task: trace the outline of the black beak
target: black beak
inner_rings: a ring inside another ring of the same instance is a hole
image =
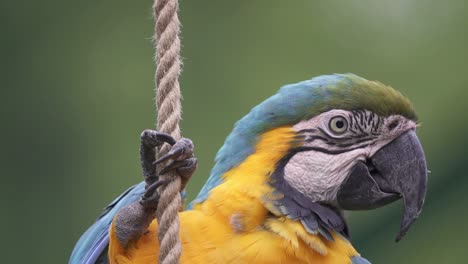
[[[404,213],[402,219],[399,233],[396,239],[397,242],[406,234],[412,224],[418,217],[423,207],[427,186],[427,172],[425,156],[421,145],[414,131],[410,130],[385,146],[376,153],[367,163],[359,162],[353,167],[350,174],[341,187],[337,196],[339,205],[342,209],[349,210],[367,210],[377,208],[383,206],[400,198],[403,198],[404,206]]]

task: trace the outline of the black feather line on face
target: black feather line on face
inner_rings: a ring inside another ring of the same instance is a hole
[[[346,237],[349,237],[349,230],[346,222],[338,209],[329,205],[312,201],[303,194],[289,185],[284,178],[284,170],[286,165],[293,156],[302,150],[301,148],[297,148],[278,162],[277,167],[270,177],[270,183],[276,191],[283,195],[282,197],[274,201],[273,202],[280,212],[289,218],[299,221],[303,224],[305,229],[310,233],[319,233],[327,239],[329,240],[333,240],[333,238],[328,231],[335,231]]]
[[[301,135],[305,137],[306,146],[299,147],[296,151],[302,151],[313,150],[321,152],[328,154],[334,155],[354,150],[360,148],[367,147],[376,137],[367,133],[361,134],[356,133],[347,137],[339,138],[335,138],[331,136],[322,128],[317,129],[305,129],[298,131],[298,135]],[[329,149],[321,147],[315,146],[314,141],[321,141],[327,145],[332,147],[335,149]],[[362,143],[368,143],[366,144],[360,144]]]
[[[368,117],[367,124],[367,126],[371,126],[371,125],[373,122],[374,118],[374,114],[372,113],[370,113]]]
[[[365,113],[363,111],[359,111],[358,114],[360,122],[360,127],[362,127],[366,124],[364,124],[365,120],[364,121]]]
[[[312,135],[312,136],[307,137],[305,141],[309,143],[310,143],[316,140],[321,140],[327,143],[330,143],[330,140],[328,138],[321,136],[316,135]]]
[[[354,124],[354,118],[352,114],[348,114],[349,126],[349,128],[352,128]]]

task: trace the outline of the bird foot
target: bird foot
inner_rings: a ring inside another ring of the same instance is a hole
[[[186,138],[183,138],[178,141],[168,134],[152,130],[144,130],[141,135],[141,146],[140,151],[142,168],[145,179],[148,184],[140,202],[145,208],[150,209],[156,208],[159,201],[159,194],[156,190],[160,187],[168,184],[170,180],[163,180],[159,179],[159,175],[165,174],[170,171],[174,171],[181,177],[182,183],[181,189],[182,191],[197,168],[197,160],[194,156],[194,146],[191,140]],[[172,146],[168,153],[156,160],[155,159],[155,148],[163,145],[166,142]],[[156,166],[164,163],[164,166],[157,173]]]

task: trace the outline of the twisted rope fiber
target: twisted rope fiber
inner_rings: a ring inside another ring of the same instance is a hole
[[[155,0],[153,6],[153,11],[155,19],[155,34],[154,38],[156,51],[156,72],[155,76],[156,84],[157,128],[160,132],[168,133],[178,141],[181,137],[179,124],[181,117],[181,93],[178,79],[181,71],[180,48],[180,41],[179,37],[180,27],[180,22],[177,15],[178,9],[178,0]],[[158,237],[160,246],[159,259],[159,264],[178,264],[181,255],[182,249],[179,233],[180,223],[178,213],[181,207],[181,199],[180,194],[181,184],[181,180],[177,173],[173,171],[160,176],[161,180],[165,180],[169,181],[168,185],[159,189],[160,197],[156,213],[156,217],[158,220]],[[158,156],[165,155],[171,148],[165,143],[159,150]]]

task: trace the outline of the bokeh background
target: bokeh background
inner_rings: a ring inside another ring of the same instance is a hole
[[[184,70],[181,82],[184,98],[183,134],[195,142],[200,166],[189,186],[189,198],[193,198],[209,174],[215,154],[235,122],[261,101],[276,92],[280,86],[322,74],[350,72],[394,86],[412,99],[422,122],[418,133],[426,151],[430,173],[430,184],[424,212],[405,239],[396,245],[394,240],[399,224],[402,208],[400,203],[373,211],[352,213],[350,219],[353,243],[363,256],[376,263],[464,263],[466,258],[468,209],[466,190],[468,186],[466,149],[468,129],[468,7],[465,0],[431,1],[402,0],[282,1],[200,1],[181,1]],[[2,263],[66,263],[76,240],[94,220],[104,206],[129,186],[141,180],[138,157],[139,135],[144,128],[153,128],[155,123],[153,81],[154,67],[153,63],[151,1],[99,0],[71,0],[11,1],[2,0],[0,18],[2,30],[0,45],[1,59],[0,128],[1,207]]]

